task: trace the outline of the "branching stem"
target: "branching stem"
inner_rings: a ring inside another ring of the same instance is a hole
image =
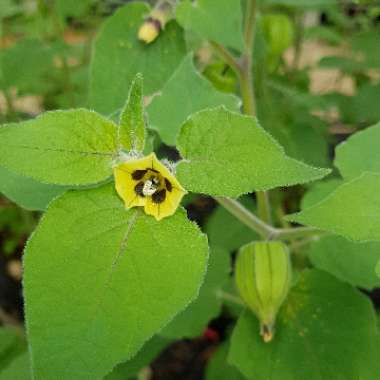
[[[225,197],[215,197],[218,203],[220,204],[228,211],[244,224],[257,233],[265,240],[277,240],[290,241],[296,239],[312,236],[322,232],[321,231],[313,227],[278,228],[276,228],[266,223],[246,208],[239,202],[233,199]]]

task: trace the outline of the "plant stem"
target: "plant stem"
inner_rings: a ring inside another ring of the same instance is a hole
[[[287,228],[283,229],[274,227],[266,223],[251,212],[240,203],[233,199],[225,197],[215,197],[216,201],[249,228],[257,233],[265,240],[292,240],[316,235],[317,234],[322,232],[315,227],[303,227]]]
[[[257,191],[256,193],[256,197],[258,209],[258,214],[261,219],[265,222],[269,224],[272,224],[271,211],[269,196],[268,192],[262,191]]]
[[[228,49],[218,43],[214,41],[209,42],[211,45],[226,63],[238,74],[240,74],[241,70],[241,66],[237,58],[230,53]]]
[[[219,290],[217,293],[217,297],[233,303],[244,307],[245,305],[243,301],[238,297],[232,294]]]
[[[314,236],[318,233],[322,233],[322,231],[314,227],[296,227],[292,228],[276,229],[275,236],[274,234],[273,239],[284,240],[292,240],[294,239],[307,237]]]
[[[250,51],[251,52],[252,52],[254,36],[254,23],[256,15],[256,0],[247,0],[245,17],[244,28],[244,39],[246,46],[246,52]]]
[[[256,0],[247,0],[247,5],[245,19],[245,28],[244,33],[245,47],[245,51],[242,58],[243,60],[242,70],[239,77],[244,114],[245,113],[252,116],[256,116],[256,107],[255,96],[253,87],[252,66],[252,56],[254,40],[254,25],[256,13]],[[259,217],[265,222],[271,224],[271,209],[269,199],[267,192],[261,191],[257,191],[256,194]]]
[[[242,68],[239,74],[239,79],[243,108],[243,112],[248,115],[255,116],[256,114],[255,100],[252,83],[253,81],[251,69],[251,59],[249,59],[247,55],[242,60]]]
[[[274,228],[267,224],[247,209],[240,203],[236,200],[224,197],[215,197],[218,203],[220,204],[227,210],[244,224],[254,231],[258,233],[263,239],[266,239],[273,235],[276,231]]]

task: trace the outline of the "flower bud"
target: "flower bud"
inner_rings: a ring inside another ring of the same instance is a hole
[[[150,13],[148,17],[140,27],[138,31],[138,39],[148,44],[154,41],[158,36],[161,31],[165,26],[168,21],[172,18],[173,14],[173,4],[166,0],[162,0],[157,3]]]
[[[140,27],[138,33],[138,39],[148,44],[152,42],[156,39],[159,34],[161,28],[159,23],[152,19],[147,19]]]
[[[264,341],[268,342],[272,340],[274,332],[274,326],[277,313],[288,293],[291,281],[291,266],[288,249],[282,242],[271,241],[273,242],[253,242],[242,247],[239,251],[235,266],[235,279],[236,285],[242,299],[247,305],[256,315],[260,322],[261,329],[260,333]]]

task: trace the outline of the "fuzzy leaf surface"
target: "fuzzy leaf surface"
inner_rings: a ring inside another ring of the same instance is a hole
[[[208,40],[215,41],[227,47],[233,48],[237,50],[242,51],[244,47],[243,35],[241,26],[243,23],[240,0],[197,0],[193,2],[189,0],[184,0],[177,5],[176,12],[176,17],[181,26],[194,32],[200,37]]]
[[[150,10],[146,3],[138,2],[133,2],[120,8],[110,17],[106,20],[95,41],[93,58],[91,64],[89,102],[91,107],[104,114],[109,114],[119,109],[123,106],[128,94],[128,90],[135,75],[139,72],[144,76],[145,95],[150,95],[159,90],[173,73],[185,55],[185,44],[182,31],[174,21],[168,23],[157,39],[152,43],[146,44],[138,40],[137,36],[139,28]]]
[[[122,202],[116,194],[113,185],[106,185],[99,188],[81,191],[70,191],[51,203],[43,219],[27,245],[24,266],[24,288],[26,303],[26,315],[34,376],[35,380],[57,378],[62,380],[103,378],[117,364],[133,357],[146,341],[166,324],[196,297],[205,272],[208,254],[207,239],[192,222],[188,220],[184,211],[180,210],[174,215],[159,222],[136,208],[126,211]]]
[[[229,360],[233,364],[243,373],[248,380],[319,380],[323,379],[346,380],[376,380],[379,372],[379,335],[374,310],[369,300],[361,293],[347,284],[342,283],[326,273],[314,270],[302,274],[297,285],[292,290],[278,317],[275,338],[269,343],[264,343],[259,334],[259,323],[253,314],[247,310],[241,316],[233,332]]]
[[[255,190],[266,190],[281,186],[289,186],[307,182],[321,178],[328,174],[330,170],[312,167],[294,159],[288,157],[281,146],[259,125],[256,119],[229,111],[223,107],[202,111],[191,116],[183,125],[178,140],[178,146],[181,156],[185,159],[177,165],[177,176],[182,185],[188,190],[205,194],[236,197]]]
[[[33,178],[40,182],[63,185],[86,185],[96,183],[107,179],[112,173],[112,162],[116,153],[116,136],[117,128],[115,124],[95,112],[84,109],[63,111],[54,111],[45,113],[33,120],[7,125],[0,127],[0,140],[2,145],[0,153],[0,165],[18,174]]]
[[[165,144],[174,146],[181,126],[188,116],[203,109],[223,105],[232,110],[239,111],[240,100],[234,95],[223,93],[215,89],[212,84],[198,73],[194,66],[192,54],[189,54],[182,62],[171,78],[165,85],[159,95],[155,96],[152,101],[147,110],[149,115],[150,127],[158,131],[161,138]]]
[[[380,220],[379,216],[380,212],[380,175],[372,173],[365,173],[351,181],[345,182],[323,200],[316,204],[295,214],[288,215],[286,219],[290,221],[315,227],[344,236],[348,239],[356,241],[371,241],[380,240]]]

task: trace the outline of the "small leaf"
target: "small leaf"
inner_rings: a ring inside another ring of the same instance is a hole
[[[216,318],[219,314],[221,309],[222,303],[218,296],[218,292],[229,278],[230,262],[230,256],[228,252],[220,248],[215,248],[211,251],[207,274],[199,294],[198,298],[194,301],[167,326],[164,329],[160,334],[167,337],[174,338],[193,337],[200,336],[211,319]]]
[[[380,369],[379,354],[379,335],[373,308],[369,300],[361,293],[347,284],[341,283],[326,273],[313,270],[302,274],[296,286],[291,292],[287,302],[281,310],[276,327],[276,336],[271,343],[263,343],[258,333],[259,323],[252,313],[245,311],[241,316],[233,332],[229,360],[233,364],[250,380],[319,380],[323,379],[346,380],[376,380]]]
[[[22,176],[0,167],[0,192],[15,203],[24,208],[30,210],[45,210],[49,202],[56,197],[62,194],[67,188],[62,186],[44,184],[27,177]]]
[[[26,347],[26,343],[20,331],[12,328],[6,327],[0,327],[0,371],[8,366],[14,359],[25,351]]]
[[[33,178],[41,182],[65,185],[84,185],[96,183],[107,179],[112,173],[112,162],[116,153],[116,125],[95,112],[82,109],[63,111],[54,111],[45,113],[33,120],[23,122],[16,124],[11,124],[0,127],[0,137],[2,145],[0,153],[0,165],[18,174]]]
[[[240,0],[197,0],[193,2],[189,0],[184,0],[178,4],[176,11],[176,17],[181,26],[185,29],[194,31],[202,38],[217,42],[227,47],[233,48],[237,50],[242,51],[244,47],[242,28],[243,22]]]
[[[44,43],[37,39],[31,38],[25,38],[13,44],[8,49],[2,49],[1,60],[1,69],[3,76],[1,86],[4,88],[16,87],[19,95],[26,93],[35,93],[40,95],[42,91],[51,88],[51,81],[46,78],[54,70],[53,63],[54,52],[51,46]]]
[[[318,179],[328,174],[330,170],[315,168],[307,165],[294,159],[287,157],[282,148],[270,135],[261,128],[255,118],[236,114],[222,107],[214,109],[202,111],[191,116],[182,127],[178,142],[178,147],[184,160],[177,165],[177,176],[179,180],[187,190],[213,195],[237,197],[242,194],[257,190],[266,190],[281,186],[288,186]]]
[[[149,365],[158,355],[170,342],[170,340],[159,336],[155,336],[147,342],[146,342],[141,350],[132,359],[120,364],[115,367],[111,373],[104,378],[104,380],[124,380],[137,377],[139,371],[143,368]]]
[[[376,265],[380,258],[380,242],[356,243],[337,236],[324,236],[319,240],[312,243],[307,253],[313,265],[317,268],[323,270],[332,274],[341,280],[358,287],[370,290],[376,287],[380,287],[380,280],[377,276],[375,270]]]
[[[242,246],[254,240],[258,240],[258,235],[249,228],[240,222],[224,208],[222,206],[218,206],[207,219],[205,229],[209,239],[210,245],[214,247],[219,247],[231,252],[237,250]],[[245,196],[238,200],[251,211],[255,213],[255,205],[252,198]]]
[[[0,371],[0,380],[32,380],[31,367],[30,359],[29,356],[29,352],[25,351],[13,359],[6,368]]]
[[[131,86],[128,98],[120,117],[120,122],[118,130],[118,141],[119,145],[127,150],[143,151],[145,144],[145,123],[144,116],[143,93],[143,79],[141,74],[137,74],[131,85]]]
[[[109,114],[122,108],[128,93],[128,89],[133,79],[138,72],[142,73],[144,80],[145,95],[151,95],[162,87],[182,60],[186,52],[183,32],[174,21],[168,23],[155,41],[148,45],[138,39],[138,30],[145,18],[149,13],[149,8],[147,4],[140,2],[132,2],[120,8],[110,17],[106,20],[95,41],[94,50],[91,65],[89,102],[92,108],[104,114]]]
[[[245,379],[241,373],[234,367],[228,364],[227,359],[229,348],[229,343],[224,343],[219,346],[212,356],[208,363],[206,370],[206,380],[243,380]]]
[[[298,213],[286,216],[287,220],[315,227],[344,236],[349,239],[357,241],[367,241],[380,240],[380,199],[379,195],[380,189],[380,175],[372,173],[366,173],[351,181],[345,182],[341,185],[326,198],[313,206]]]
[[[301,201],[301,208],[302,210],[310,207],[316,204],[325,198],[333,192],[337,187],[343,183],[343,180],[336,178],[332,178],[323,181],[315,182],[308,190],[303,197]]]
[[[380,151],[379,147],[380,135],[380,123],[375,125],[353,135],[347,140],[336,147],[336,157],[334,162],[335,166],[339,169],[343,177],[347,179],[353,179],[366,171],[380,174]]]
[[[33,363],[34,379],[99,379],[109,373],[115,365],[133,357],[145,342],[196,297],[206,269],[208,247],[206,238],[195,225],[188,220],[183,210],[159,222],[136,209],[126,211],[123,204],[115,192],[113,183],[96,189],[77,191],[70,191],[51,203],[43,219],[27,245],[24,266],[24,291],[25,295],[27,328]]]
[[[220,105],[224,105],[231,110],[239,110],[240,101],[236,96],[220,92],[215,89],[210,82],[201,76],[194,67],[192,54],[187,55],[173,75],[165,85],[159,95],[155,96],[152,102],[148,107],[150,127],[157,130],[164,143],[168,145],[175,145],[177,136],[182,124],[190,114],[194,113],[203,109]]]

